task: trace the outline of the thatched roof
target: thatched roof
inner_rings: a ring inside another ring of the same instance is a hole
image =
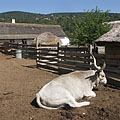
[[[66,35],[62,29],[60,25],[50,25],[34,24],[18,23],[6,23],[0,22],[0,39],[34,39],[36,37],[40,34],[46,32],[50,32],[59,37],[65,37]]]
[[[103,43],[101,42],[120,42],[120,25],[116,25],[114,26],[113,27],[110,31],[103,35],[98,39],[95,41],[97,42],[101,43],[99,42]]]
[[[39,36],[33,40],[33,44],[36,44],[36,39],[38,42],[38,44],[57,44],[59,42],[61,45],[62,43],[62,42],[58,37],[54,35],[50,32],[45,32],[41,34]]]

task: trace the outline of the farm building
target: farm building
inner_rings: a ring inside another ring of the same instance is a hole
[[[119,86],[120,86],[120,26],[118,23],[117,25],[115,24],[111,30],[105,34],[100,37],[100,38],[96,40],[97,45],[100,46],[105,46],[105,54],[104,58],[106,62],[107,66],[106,71],[109,73],[107,74],[112,81],[111,82],[111,83],[116,85]],[[114,80],[116,81],[113,81]]]
[[[12,22],[14,23],[5,23],[1,22],[0,25],[0,41],[3,42],[19,43],[25,43],[29,45],[32,44],[32,40],[33,40],[41,34],[45,32],[50,32],[58,37],[62,40],[62,45],[66,45],[69,44],[69,40],[66,35],[62,29],[60,25],[49,25],[33,24],[22,23],[18,23]]]
[[[115,57],[114,58],[118,56],[119,54],[120,56],[120,25],[115,25],[111,30],[102,36],[98,39],[96,41],[97,45],[105,46],[105,55],[107,56],[111,55]]]

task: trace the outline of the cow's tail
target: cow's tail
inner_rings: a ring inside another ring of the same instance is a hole
[[[40,107],[46,109],[61,109],[61,107],[55,107],[57,108],[53,107],[48,107],[44,105],[41,103],[41,99],[40,92],[36,94],[36,101],[39,106]]]

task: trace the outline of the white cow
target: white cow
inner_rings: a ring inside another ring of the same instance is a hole
[[[92,54],[94,61],[94,65],[96,69],[97,70],[79,71],[72,72],[68,74],[62,75],[54,79],[44,86],[42,88],[36,95],[36,101],[40,108],[41,107],[47,109],[59,109],[65,106],[66,104],[70,106],[71,107],[79,107],[86,106],[90,104],[91,103],[87,101],[78,103],[77,100],[82,99],[84,96],[91,97],[89,98],[94,97],[96,96],[95,92],[92,91],[93,87],[98,86],[100,82],[106,84],[107,82],[107,78],[106,80],[105,74],[103,71],[103,70],[105,67],[105,62],[102,67],[97,66],[96,64],[96,60],[94,56]]]

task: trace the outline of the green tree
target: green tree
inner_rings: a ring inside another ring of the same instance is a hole
[[[86,12],[85,16],[82,18],[78,19],[75,21],[74,34],[72,39],[71,40],[71,44],[78,45],[84,45],[93,44],[95,41],[97,39],[102,35],[110,30],[110,26],[107,24],[104,23],[107,22],[109,20],[108,13],[110,11],[103,12],[103,11],[98,9],[98,7],[96,7],[95,11],[94,9],[90,11]]]

